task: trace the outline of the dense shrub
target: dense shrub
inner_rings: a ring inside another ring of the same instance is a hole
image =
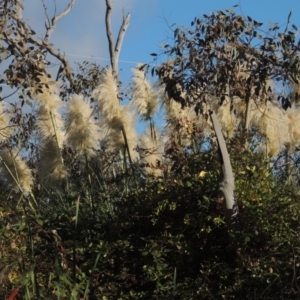
[[[6,200],[2,195],[1,206],[2,222],[1,233],[2,237],[1,254],[3,264],[2,291],[1,297],[5,298],[13,288],[20,287],[20,298],[31,299],[39,298],[50,299],[77,299],[86,292],[90,299],[162,299],[275,299],[296,299],[299,294],[298,286],[299,270],[299,197],[292,187],[277,180],[268,169],[262,156],[242,149],[236,139],[230,147],[235,168],[236,189],[241,215],[241,231],[239,243],[235,243],[228,233],[216,190],[219,176],[217,154],[212,150],[195,155],[184,151],[180,154],[187,164],[180,172],[172,171],[167,179],[148,179],[140,183],[138,187],[127,192],[117,188],[112,183],[110,193],[105,193],[98,188],[91,188],[89,193],[84,190],[62,194],[51,192],[46,199],[38,199],[38,207],[34,212],[26,203],[15,210],[15,195]]]

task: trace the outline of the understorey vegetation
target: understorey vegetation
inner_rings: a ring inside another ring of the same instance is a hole
[[[112,67],[106,68],[87,62],[78,65],[78,73],[74,72],[66,59],[49,41],[57,22],[72,10],[75,0],[71,1],[62,13],[47,18],[44,38],[38,38],[22,17],[22,6],[27,4],[20,0],[0,1],[0,63],[6,68],[0,79],[0,299],[233,299],[300,299],[300,241],[299,144],[300,140],[298,99],[299,87],[299,46],[296,26],[291,24],[289,15],[286,29],[280,32],[276,23],[262,30],[263,23],[236,14],[233,10],[219,11],[193,19],[190,29],[174,28],[174,42],[151,56],[165,58],[165,62],[154,68],[141,63],[134,68],[129,90],[124,95],[118,72],[118,59],[131,14],[124,16],[117,39],[113,37],[110,24],[112,1],[106,0],[105,23]],[[52,58],[58,59],[61,65],[55,77],[47,67]],[[143,126],[145,132],[138,134],[136,126]]]

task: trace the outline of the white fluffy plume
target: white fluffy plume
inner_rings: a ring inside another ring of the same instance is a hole
[[[138,158],[138,152],[134,150],[138,143],[138,136],[135,129],[135,120],[133,115],[130,110],[129,105],[123,106],[120,105],[118,97],[118,87],[110,69],[108,69],[102,76],[101,84],[95,90],[93,94],[99,106],[100,124],[102,130],[108,132],[103,142],[108,145],[110,149],[114,151],[127,148],[123,132],[125,133],[129,151],[133,160]]]
[[[152,118],[155,114],[158,106],[158,93],[153,87],[149,81],[145,77],[145,73],[143,69],[141,69],[141,65],[138,65],[136,69],[131,69],[134,75],[132,79],[134,85],[133,90],[131,103],[135,110],[136,110],[143,120],[148,120]]]
[[[88,158],[92,156],[94,152],[93,149],[96,149],[98,146],[98,135],[99,128],[94,119],[92,115],[93,111],[89,103],[85,101],[82,95],[73,95],[70,99],[67,107],[66,122],[66,144],[76,150],[78,155],[87,155]]]
[[[16,149],[12,150],[5,148],[0,151],[0,176],[1,180],[5,182],[15,190],[15,191],[22,192],[27,195],[31,190],[33,186],[34,182],[32,174],[30,168],[26,164],[24,160],[20,157]]]

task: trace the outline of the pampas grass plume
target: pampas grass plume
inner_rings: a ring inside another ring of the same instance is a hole
[[[68,111],[66,115],[66,135],[67,133],[66,143],[77,151],[79,155],[87,154],[89,157],[92,153],[92,149],[97,149],[98,139],[97,139],[99,128],[92,116],[93,111],[88,102],[84,101],[83,95],[72,95],[67,107]]]
[[[145,165],[144,169],[146,174],[155,176],[156,177],[161,177],[163,174],[163,170],[159,169],[157,165],[159,161],[162,162],[163,156],[162,158],[163,148],[163,141],[156,128],[154,128],[156,134],[156,138],[153,137],[151,133],[151,129],[147,127],[146,133],[141,136],[141,146],[144,151],[143,150],[144,153],[141,160],[141,163]]]
[[[5,107],[5,105],[3,101],[1,101],[0,106],[0,143],[3,142],[7,141],[12,134],[13,134],[14,130],[13,126],[10,126],[10,113]]]
[[[267,144],[268,156],[272,157],[276,156],[285,146],[287,144],[291,142],[291,136],[289,131],[287,115],[280,106],[274,103],[267,101],[268,102],[259,105],[254,102],[251,115],[251,123],[259,129],[261,133],[265,134],[267,140]]]
[[[230,109],[231,104],[229,98],[227,97],[228,99],[225,100],[223,104],[218,110],[217,116],[223,128],[227,133],[227,136],[228,138],[232,138],[235,130],[236,130],[239,124],[239,120]]]
[[[31,89],[32,98],[36,99],[38,104],[38,109],[36,113],[37,117],[36,127],[39,134],[40,140],[45,140],[49,138],[53,138],[57,134],[57,139],[59,142],[60,146],[62,146],[64,134],[61,132],[63,128],[63,122],[61,116],[58,111],[62,106],[62,102],[58,95],[59,93],[58,83],[54,81],[51,77],[49,78],[44,72],[38,77],[40,81],[37,88],[36,84]],[[45,68],[42,62],[41,67]]]
[[[51,111],[43,110],[42,106],[38,111],[37,113],[38,119],[36,122],[36,126],[39,137],[42,142],[51,139],[57,139],[59,148],[62,148],[65,136],[64,130],[63,129],[64,127],[64,123],[60,114],[56,111]]]
[[[60,150],[57,146],[55,139],[48,139],[42,143],[40,153],[39,171],[39,175],[41,179],[45,185],[50,187],[59,183],[63,184],[66,179],[67,175],[67,171],[65,166],[62,161],[61,156]]]
[[[127,142],[131,157],[133,161],[137,160],[139,157],[139,153],[135,149],[138,143],[138,135],[135,129],[135,120],[127,105],[124,107],[120,107],[120,114],[113,119],[108,130],[109,133],[106,137],[106,143],[111,151],[115,151],[121,149],[125,149],[126,145],[123,134],[122,129],[123,129],[126,135]]]
[[[96,88],[93,94],[99,105],[99,112],[101,119],[101,127],[105,128],[108,133],[106,136],[104,143],[113,151],[122,148],[124,149],[126,144],[124,138],[122,131],[124,130],[126,136],[131,157],[134,160],[138,158],[138,153],[132,150],[137,146],[138,138],[135,128],[135,120],[130,110],[129,106],[121,106],[117,97],[118,91],[117,84],[110,68],[102,76],[101,84]]]
[[[116,123],[116,118],[121,114],[120,110],[120,106],[118,96],[118,90],[117,86],[116,81],[112,73],[111,69],[107,69],[105,73],[102,74],[101,78],[101,82],[99,86],[95,89],[93,93],[93,97],[97,100],[99,106],[99,110],[101,117],[105,119],[106,122],[111,123]]]
[[[300,122],[300,109],[295,107],[293,104],[291,108],[287,110],[287,116],[289,129],[289,133],[291,138],[291,146],[294,151],[295,146],[299,145],[300,143],[300,126],[299,128]]]
[[[6,148],[0,151],[0,178],[4,181],[15,190],[17,191],[21,188],[23,193],[26,194],[30,193],[34,183],[33,177],[30,168],[26,164],[24,160],[19,156],[17,150],[10,150]]]
[[[140,69],[141,65],[138,65],[137,68],[132,70],[134,74],[132,81],[134,85],[131,103],[143,120],[149,120],[156,112],[158,105],[158,93],[154,89],[150,83],[145,77],[144,69]]]

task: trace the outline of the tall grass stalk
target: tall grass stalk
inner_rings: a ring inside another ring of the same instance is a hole
[[[125,144],[125,147],[127,151],[130,164],[132,171],[133,176],[136,187],[138,186],[135,174],[134,166],[132,160],[130,151],[127,138],[126,133],[124,126],[122,126],[121,129],[123,136]],[[124,156],[124,160],[126,160],[126,156]]]
[[[86,287],[84,295],[84,299],[88,299],[86,297],[88,296],[89,290],[90,287],[93,280],[94,273],[97,265],[100,258],[101,253],[99,252],[98,252],[95,262],[92,269],[88,280],[87,281]]]
[[[177,269],[175,266],[174,270],[173,279],[173,294],[175,295],[176,290],[177,278]]]
[[[50,110],[50,115],[53,128],[55,136],[55,139],[57,146],[58,149],[60,154],[60,160],[63,165],[63,159],[62,154],[60,148],[57,132],[56,128],[57,128],[56,124],[55,119],[51,111]]]
[[[77,228],[79,212],[80,202],[80,195],[78,195],[76,203],[75,220],[74,230],[73,237],[73,255],[72,272],[73,288],[75,288],[76,284],[76,258],[77,240]]]

